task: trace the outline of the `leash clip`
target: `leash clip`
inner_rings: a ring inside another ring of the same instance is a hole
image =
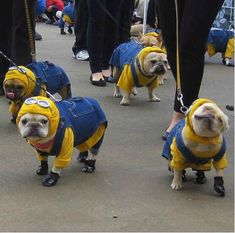
[[[180,103],[181,104],[180,111],[184,114],[186,115],[188,111],[188,108],[184,105],[183,100],[183,96],[181,92],[179,95],[178,93],[177,99]]]

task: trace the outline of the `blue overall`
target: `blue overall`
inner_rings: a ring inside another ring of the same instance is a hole
[[[59,21],[59,28],[64,28],[65,24],[64,19],[63,21],[63,16],[66,15],[74,22],[75,18],[75,9],[73,3],[68,3],[68,5],[64,7],[63,12],[62,10],[62,15]]]
[[[135,60],[136,55],[143,49],[143,46],[140,44],[134,41],[129,42],[125,43],[124,43],[118,46],[114,51],[110,60],[110,64],[119,68],[120,69],[122,69],[123,68],[125,64],[133,64]]]
[[[64,134],[66,128],[72,128],[74,135],[74,147],[78,146],[78,145],[83,143],[89,139],[96,131],[100,125],[105,124],[107,125],[107,120],[105,115],[99,104],[95,99],[87,97],[76,97],[67,100],[63,100],[55,103],[59,111],[60,115],[60,121],[57,130],[54,145],[49,154],[52,155],[57,155],[61,148],[63,140]],[[45,155],[44,151],[40,154]]]
[[[212,44],[215,48],[217,53],[218,52],[224,53],[226,49],[228,40],[234,37],[234,32],[229,30],[225,30],[214,29],[210,30],[207,42],[208,44]]]
[[[43,62],[33,62],[27,65],[27,69],[28,68],[36,75],[36,79],[39,84],[45,83],[47,91],[51,94],[54,94],[58,92],[63,86],[67,86],[68,90],[69,98],[71,97],[70,83],[69,79],[62,68],[47,61]],[[34,95],[38,95],[40,91],[40,86],[36,84],[36,90],[34,91]]]
[[[162,156],[166,158],[168,160],[172,160],[171,148],[170,148],[174,138],[176,138],[176,141],[177,147],[188,163],[203,164],[208,162],[211,158],[199,158],[194,155],[185,145],[182,138],[182,130],[185,125],[185,120],[183,119],[180,121],[179,121],[176,125],[171,131],[167,137],[165,144],[163,148]],[[226,143],[224,138],[223,137],[223,142],[221,147],[219,151],[213,158],[215,161],[219,160],[224,156],[226,149]]]

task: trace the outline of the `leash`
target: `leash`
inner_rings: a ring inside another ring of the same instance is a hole
[[[40,83],[34,80],[28,75],[27,74],[25,70],[21,68],[14,62],[8,57],[0,50],[0,55],[1,55],[12,64],[13,64],[14,68],[15,66],[17,70],[25,75],[26,75],[27,79],[30,79],[32,81],[44,91],[45,91],[45,92],[54,102],[58,102],[60,100],[58,100],[50,93],[43,87],[40,84]]]
[[[33,34],[31,21],[30,18],[29,8],[28,5],[27,0],[24,0],[25,9],[26,19],[28,32],[29,40],[29,44],[31,52],[32,61],[36,61],[36,57],[35,46]]]
[[[184,105],[183,98],[183,94],[181,90],[180,72],[179,55],[179,27],[178,10],[178,5],[177,0],[175,0],[175,4],[176,22],[176,76],[177,94],[177,99],[180,103],[181,104],[180,111],[186,115],[188,111],[188,108]]]

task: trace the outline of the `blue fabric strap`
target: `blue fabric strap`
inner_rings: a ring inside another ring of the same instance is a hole
[[[223,138],[222,146],[221,147],[218,153],[212,158],[199,158],[194,155],[185,145],[182,138],[182,134],[181,132],[182,128],[178,130],[176,134],[176,139],[177,147],[180,151],[181,153],[186,159],[189,163],[201,164],[205,164],[206,163],[211,159],[215,160],[213,161],[217,161],[219,160],[224,156],[226,149],[226,143],[224,137]]]

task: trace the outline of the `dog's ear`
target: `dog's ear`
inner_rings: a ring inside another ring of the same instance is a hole
[[[229,120],[228,116],[224,114],[223,120],[224,124],[224,126],[222,130],[225,131],[229,130],[229,126],[228,122]]]

